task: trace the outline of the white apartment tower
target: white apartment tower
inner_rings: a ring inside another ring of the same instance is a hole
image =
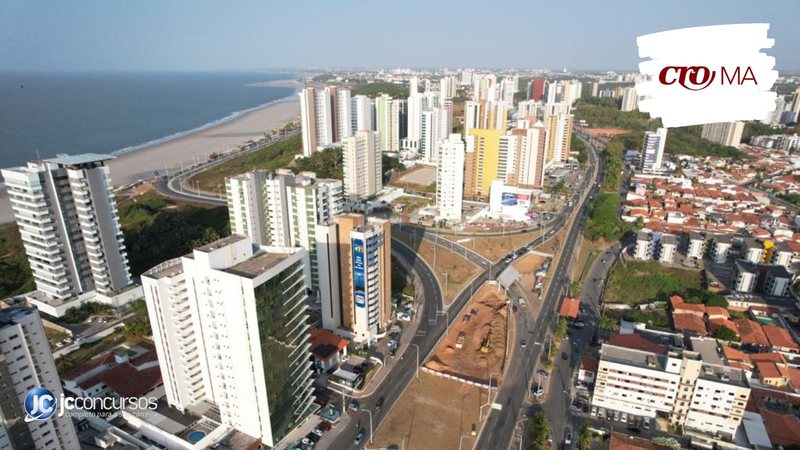
[[[398,152],[401,148],[401,143],[407,136],[407,100],[395,99],[391,103],[391,119],[390,117],[391,127],[390,129],[391,135],[389,150],[393,152]]]
[[[521,135],[520,150],[517,173],[518,177],[517,181],[520,185],[534,187],[541,187],[544,180],[545,156],[545,137],[546,133],[544,127],[541,122],[537,122],[533,127],[522,129],[513,129],[512,133]]]
[[[643,173],[659,173],[662,169],[662,161],[667,135],[667,128],[658,128],[656,132],[649,131],[645,132],[642,149],[642,156],[640,168]]]
[[[307,283],[311,289],[318,290],[315,232],[316,225],[341,212],[343,202],[341,181],[330,179],[318,179],[313,172],[302,172],[295,176],[290,170],[282,169],[275,172],[263,171],[250,172],[226,180],[231,233],[250,237],[258,245],[289,247],[298,246],[309,252],[309,263],[305,268]]]
[[[344,181],[344,195],[352,202],[363,201],[377,194],[382,188],[382,155],[378,143],[378,132],[363,131],[359,130],[352,136],[345,139],[343,151]]]
[[[109,170],[105,163],[114,157],[94,154],[70,156],[64,155],[52,159],[31,162],[25,167],[5,169],[1,171],[37,288],[47,299],[57,303],[94,291],[105,296],[113,296],[130,286],[132,282],[116,205],[112,197]]]
[[[4,422],[0,425],[0,444],[7,444],[3,448],[56,450],[80,448],[80,444],[71,417],[56,414],[46,420],[37,420],[26,422],[22,406],[29,391],[37,387],[47,388],[58,398],[63,392],[52,354],[38,310],[34,308],[22,307],[9,307],[0,311],[0,391],[3,395],[0,399],[0,413]]]
[[[337,135],[340,142],[345,138],[350,136],[354,133],[356,126],[353,114],[353,102],[351,96],[351,91],[348,89],[338,88],[336,93],[337,113],[337,121],[338,129]]]
[[[210,402],[218,408],[222,423],[261,440],[266,445],[273,446],[309,413],[312,400],[311,363],[308,358],[309,351],[304,268],[307,257],[305,250],[296,248],[254,246],[248,237],[233,235],[194,250],[192,254],[153,268],[142,276],[150,321],[153,325],[154,339],[169,403],[179,409],[192,410],[198,401]]]
[[[355,131],[375,131],[375,127],[374,110],[375,105],[373,100],[364,95],[356,95],[352,100],[352,110],[353,118],[355,122],[354,127]]]
[[[387,151],[391,150],[392,136],[392,110],[391,112],[392,97],[386,94],[383,94],[375,99],[375,108],[377,125],[376,130],[378,131],[379,145],[381,151]]]
[[[638,98],[635,87],[625,87],[623,90],[623,94],[620,109],[622,111],[632,111],[638,108]]]
[[[704,124],[702,128],[701,137],[708,140],[727,146],[739,147],[741,143],[742,134],[744,130],[744,122],[738,121],[736,122],[728,122],[720,123]]]
[[[301,130],[303,146],[303,154],[306,158],[316,151],[319,147],[329,145],[334,142],[334,129],[333,110],[331,102],[331,93],[329,88],[318,89],[318,88],[309,87],[304,89],[299,93],[301,112],[300,111],[301,125]]]
[[[463,195],[465,152],[465,144],[460,134],[450,134],[448,139],[444,140],[440,148],[439,163],[437,169],[437,184],[436,203],[440,219],[457,223],[461,221]]]

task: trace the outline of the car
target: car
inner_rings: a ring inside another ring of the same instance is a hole
[[[525,306],[526,304],[526,302],[524,298],[523,297],[519,297],[518,300],[519,305],[521,306]]]
[[[324,433],[324,431],[318,426],[312,430],[312,433],[316,435],[321,437]]]
[[[595,406],[593,406],[590,413],[591,416],[596,416],[598,408]]]
[[[618,411],[614,411],[613,414],[613,420],[615,421],[619,421],[620,417],[620,412]]]
[[[520,346],[523,348],[526,348],[527,346],[527,344],[525,340],[523,340],[520,342]]]
[[[606,413],[605,409],[601,407],[597,409],[597,417],[604,418]]]
[[[320,429],[324,432],[326,432],[332,429],[332,427],[331,423],[326,421],[322,421],[318,426],[319,430]]]
[[[571,445],[573,437],[570,429],[565,429],[564,438],[564,444],[567,445]]]
[[[318,435],[312,432],[311,432],[307,434],[304,439],[308,439],[310,441],[315,444],[320,440],[320,435]]]
[[[570,406],[570,410],[574,412],[579,412],[581,409],[580,405],[576,403],[572,403]]]
[[[649,430],[650,428],[650,419],[648,418],[644,418],[642,421],[642,428],[646,430]]]
[[[365,430],[361,429],[357,434],[354,439],[353,442],[354,445],[360,445],[363,440],[365,436]]]
[[[562,360],[567,360],[569,359],[569,355],[565,352],[562,352],[561,357]]]
[[[626,423],[627,421],[627,417],[628,417],[627,413],[622,413],[619,419],[620,422]]]
[[[359,402],[356,400],[354,399],[350,401],[348,405],[348,408],[353,411],[358,411],[360,408]]]
[[[348,361],[350,355],[346,354],[340,357],[341,361],[344,362]]]
[[[549,373],[543,369],[541,369],[536,372],[536,374],[539,376],[543,378],[547,378],[549,377]]]
[[[534,383],[531,387],[531,392],[534,396],[539,397],[543,395],[545,393],[543,388],[537,384]]]
[[[314,448],[315,444],[315,442],[311,440],[307,437],[305,437],[301,440],[301,444],[310,448]]]
[[[585,327],[587,325],[583,322],[578,321],[574,323],[573,322],[573,327],[579,329],[581,329]]]
[[[378,410],[383,406],[385,399],[384,397],[380,397],[376,403],[375,406],[376,410]]]

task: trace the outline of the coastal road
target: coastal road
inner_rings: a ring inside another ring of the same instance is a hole
[[[554,330],[558,315],[557,308],[561,299],[569,287],[570,281],[566,275],[577,239],[589,214],[591,201],[596,198],[597,188],[595,183],[597,179],[602,179],[603,171],[602,162],[596,153],[594,147],[590,147],[589,162],[593,176],[585,178],[576,195],[581,198],[581,202],[572,202],[579,208],[561,244],[562,252],[557,255],[550,284],[533,327],[526,327],[527,319],[517,317],[518,330],[527,330],[528,340],[531,344],[524,348],[518,348],[512,353],[508,368],[503,377],[504,382],[497,394],[494,401],[501,409],[492,409],[483,425],[475,449],[507,449],[521,414],[527,414],[527,409],[524,404],[533,374],[533,370],[536,360],[543,358],[545,340]],[[557,219],[552,230],[561,230],[566,223],[567,217],[563,212]],[[563,430],[553,430],[558,443],[562,438]],[[555,393],[551,388],[551,395]]]

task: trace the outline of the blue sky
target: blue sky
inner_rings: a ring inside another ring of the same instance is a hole
[[[766,53],[776,57],[778,70],[800,70],[800,1],[684,0],[656,1],[627,0],[595,1],[562,0],[506,2],[478,1],[304,1],[230,0],[1,0],[0,5],[0,70],[234,70],[260,68],[299,67],[534,67],[584,69],[636,69],[638,61],[635,39],[638,35],[690,26],[769,21],[776,45]]]

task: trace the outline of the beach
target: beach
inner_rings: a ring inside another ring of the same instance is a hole
[[[194,162],[206,160],[209,154],[223,152],[239,144],[259,137],[273,129],[279,128],[299,116],[299,101],[294,96],[286,100],[274,103],[248,112],[229,121],[171,140],[118,155],[108,163],[112,183],[116,186],[128,184],[142,178],[149,178],[156,171],[163,173],[166,168],[175,168],[184,165],[190,165]],[[6,191],[2,190],[0,194],[0,223],[14,221],[13,215]]]

